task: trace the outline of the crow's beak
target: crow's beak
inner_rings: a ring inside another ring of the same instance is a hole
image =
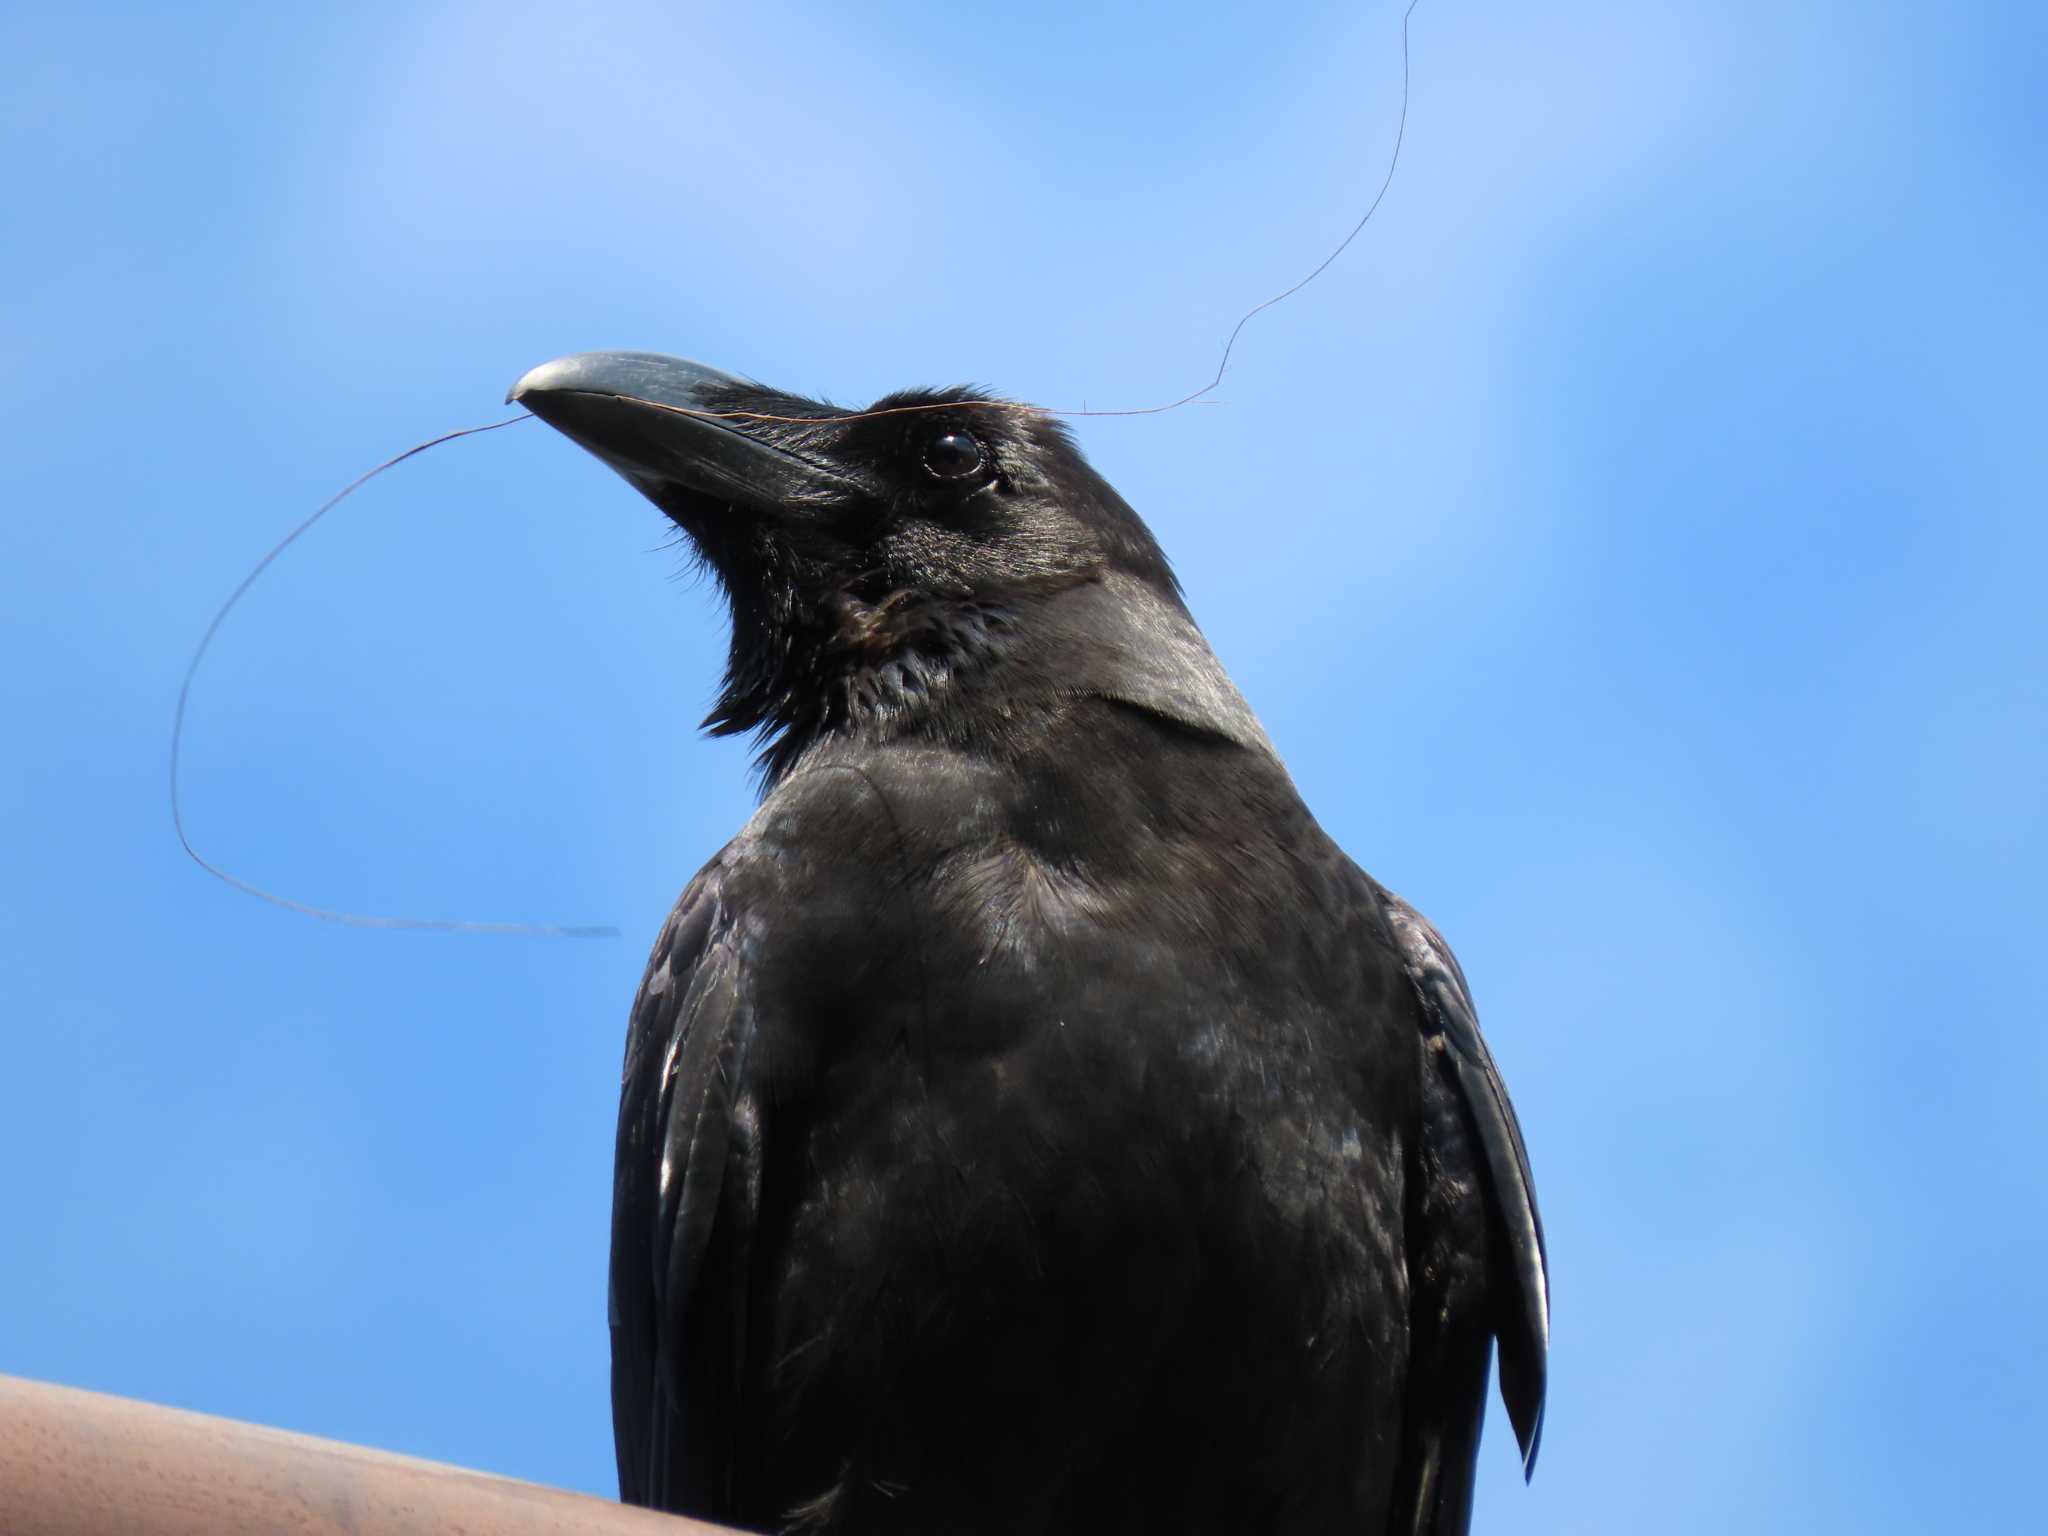
[[[507,402],[520,404],[604,461],[666,510],[678,490],[691,498],[734,502],[762,512],[785,513],[841,499],[861,487],[818,454],[774,440],[804,432],[748,412],[748,402],[759,397],[769,410],[784,399],[747,380],[689,360],[649,352],[595,352],[560,358],[529,371],[510,389]]]

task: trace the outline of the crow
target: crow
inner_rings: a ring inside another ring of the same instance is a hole
[[[758,734],[764,798],[751,820],[690,883],[659,934],[630,1015],[618,1128],[610,1283],[615,1438],[624,1500],[746,1527],[794,1533],[1449,1533],[1466,1531],[1492,1350],[1526,1470],[1537,1455],[1548,1363],[1547,1259],[1522,1137],[1457,961],[1428,921],[1358,868],[1322,830],[1192,619],[1159,543],[1049,414],[966,389],[892,394],[863,412],[834,408],[675,357],[614,351],[566,357],[525,374],[510,396],[624,476],[684,532],[730,605],[730,652],[709,731]]]

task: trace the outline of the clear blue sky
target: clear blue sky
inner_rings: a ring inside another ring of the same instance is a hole
[[[188,764],[193,835],[234,870],[313,902],[425,915],[618,923],[623,940],[577,944],[357,932],[289,917],[206,880],[176,850],[166,813],[165,739],[180,668],[213,608],[273,538],[362,467],[437,430],[486,420],[526,366],[586,347],[671,350],[841,401],[964,379],[1053,405],[1146,405],[1199,383],[1235,314],[1313,265],[1378,184],[1398,104],[1398,6],[531,5],[11,7],[0,12],[0,684],[7,1049],[0,1108],[0,1368],[609,1492],[603,1281],[615,1078],[627,1000],[669,902],[750,806],[745,748],[695,735],[720,659],[722,618],[646,504],[539,426],[453,445],[378,482],[289,554],[224,629],[194,702]],[[1079,426],[1088,451],[1161,533],[1204,624],[1331,831],[1458,945],[1527,1128],[1555,1263],[1555,1363],[1545,1464],[1524,1492],[1498,1415],[1483,1456],[1482,1529],[1553,1532],[2021,1529],[2036,1512],[2048,1337],[2048,896],[2048,702],[2042,9],[2028,4],[1422,3],[1407,154],[1380,218],[1323,281],[1248,329],[1217,407]]]

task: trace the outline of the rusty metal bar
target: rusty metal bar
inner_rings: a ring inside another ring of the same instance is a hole
[[[0,1531],[7,1536],[444,1536],[732,1536],[722,1528],[611,1503],[597,1498],[293,1433],[0,1375]]]

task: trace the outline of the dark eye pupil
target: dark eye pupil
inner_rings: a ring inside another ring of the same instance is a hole
[[[934,437],[925,448],[925,465],[934,476],[951,481],[976,473],[983,465],[983,451],[978,439],[962,433],[947,432]]]

